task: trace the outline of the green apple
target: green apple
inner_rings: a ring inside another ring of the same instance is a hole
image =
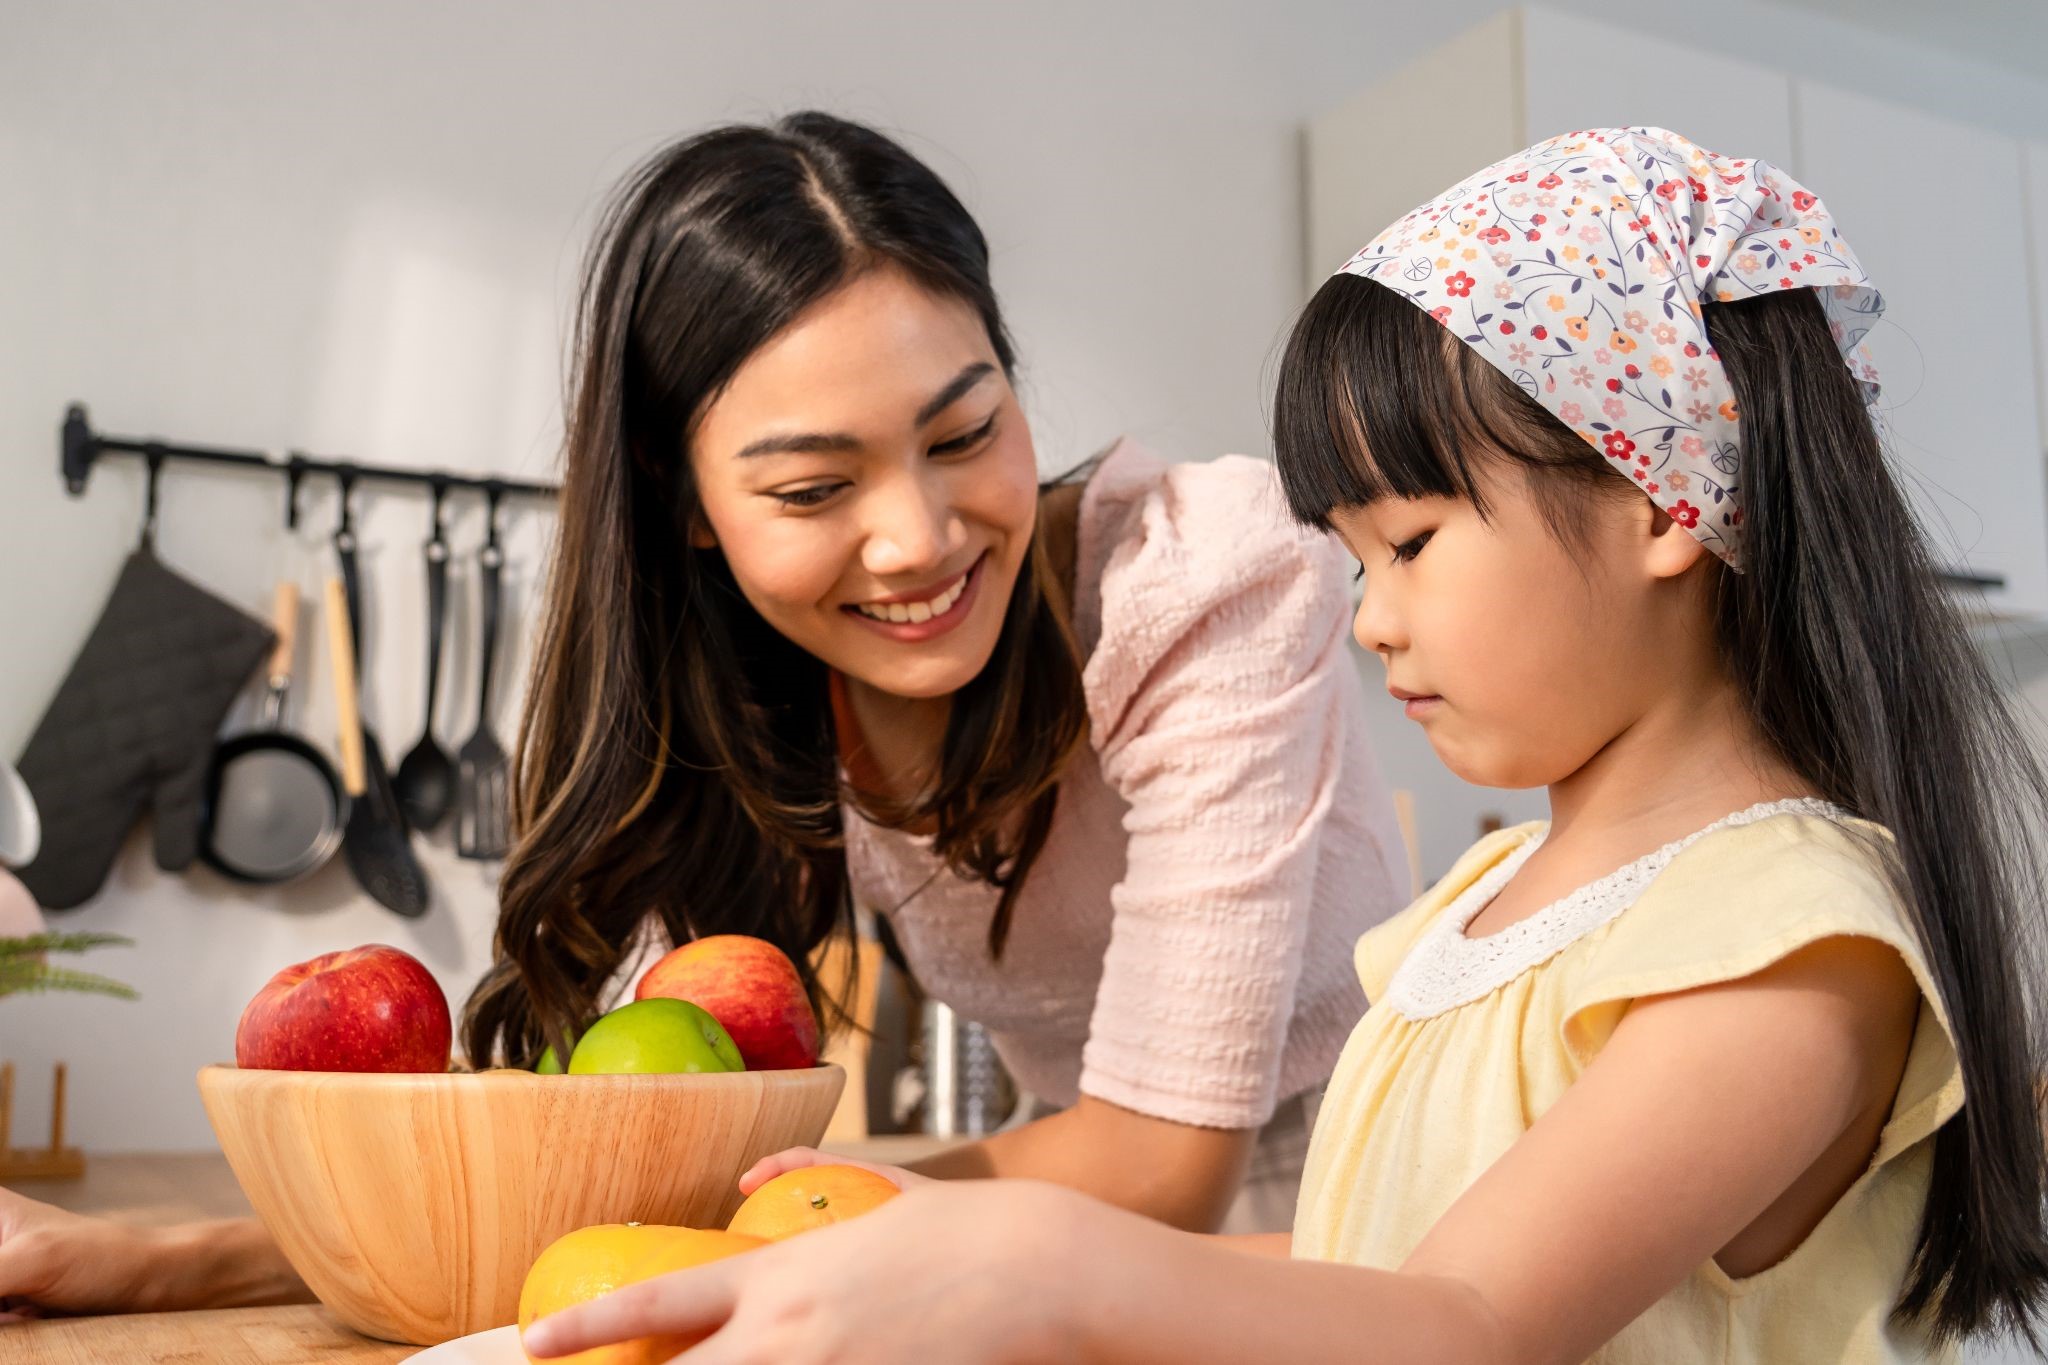
[[[534,1074],[545,1075],[560,1075],[564,1073],[564,1068],[552,1045],[544,1048],[543,1052],[533,1068]],[[572,1031],[566,1036],[566,1042],[572,1056],[578,1040],[578,1035]]]
[[[636,1073],[651,1074],[744,1072],[742,1056],[727,1031],[707,1010],[687,1001],[663,998],[633,1001],[614,1010],[592,1024],[572,1050],[567,1072],[572,1075]]]

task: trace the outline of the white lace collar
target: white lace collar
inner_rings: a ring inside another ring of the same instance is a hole
[[[1464,929],[1501,892],[1543,842],[1547,829],[1527,839],[1463,890],[1422,934],[1391,977],[1383,1002],[1410,1019],[1428,1018],[1483,998],[1622,914],[1683,849],[1712,832],[1787,814],[1846,820],[1848,811],[1817,798],[1797,798],[1760,804],[1718,820],[1556,900],[1534,914],[1486,937],[1468,939]]]

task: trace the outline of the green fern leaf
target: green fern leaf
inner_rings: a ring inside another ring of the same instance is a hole
[[[134,941],[125,935],[92,932],[70,933],[46,932],[18,937],[0,937],[0,962],[49,953],[81,953],[100,946],[133,946]]]
[[[0,995],[62,991],[98,994],[129,1000],[138,999],[138,993],[130,986],[100,975],[64,967],[33,963],[9,962],[0,965]]]

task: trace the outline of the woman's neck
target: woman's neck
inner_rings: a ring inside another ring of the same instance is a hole
[[[908,698],[887,692],[848,676],[843,687],[855,734],[841,737],[843,746],[851,739],[862,755],[854,775],[858,786],[871,795],[897,802],[911,802],[930,786],[938,767],[951,708],[951,697]]]

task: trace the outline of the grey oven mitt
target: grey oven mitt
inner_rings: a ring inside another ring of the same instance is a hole
[[[34,732],[17,766],[41,812],[44,838],[37,858],[17,874],[46,910],[74,908],[97,894],[127,833],[146,807],[153,809],[156,862],[165,871],[183,871],[196,857],[205,773],[225,712],[274,639],[265,625],[169,569],[146,547],[131,553],[93,630]]]

